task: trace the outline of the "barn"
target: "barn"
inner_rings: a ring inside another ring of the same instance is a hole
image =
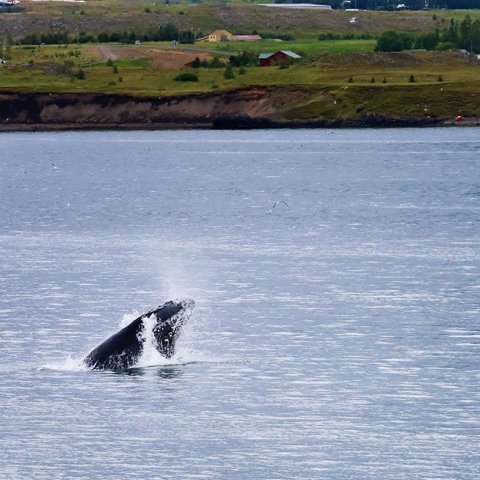
[[[272,53],[261,53],[258,58],[259,58],[259,63],[261,67],[271,66],[283,62],[290,62],[294,60],[297,60],[301,58],[301,56],[291,51],[279,51]]]

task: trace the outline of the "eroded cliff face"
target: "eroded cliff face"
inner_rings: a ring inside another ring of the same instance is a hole
[[[240,116],[255,118],[273,118],[279,109],[274,97],[268,88],[252,88],[230,92],[192,95],[166,98],[140,98],[127,96],[104,94],[0,94],[0,124],[5,125],[23,124],[50,125],[77,125],[128,124],[132,125],[159,124],[211,124],[218,118]]]
[[[282,126],[314,126],[318,127],[361,126],[393,126],[434,124],[436,119],[415,118],[405,119],[387,118],[373,114],[366,114],[361,117],[347,120],[338,118],[323,119],[315,113],[319,107],[332,104],[332,97],[327,93],[318,90],[287,87],[253,87],[227,92],[193,94],[176,97],[137,97],[107,94],[79,94],[73,93],[51,94],[30,94],[4,93],[0,94],[0,130],[23,129],[133,128],[184,128],[188,127],[241,128],[256,128]],[[302,116],[297,114],[303,109]]]

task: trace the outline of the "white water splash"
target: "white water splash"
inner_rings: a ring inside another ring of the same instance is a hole
[[[156,347],[157,343],[153,330],[157,322],[156,316],[153,314],[143,319],[143,328],[139,334],[139,339],[143,344],[143,352],[134,367],[145,367],[169,364],[168,360],[159,353]]]
[[[75,372],[86,371],[90,369],[83,363],[83,359],[77,359],[73,358],[69,355],[62,360],[52,361],[41,366],[36,370],[47,370],[67,372]]]
[[[119,328],[121,329],[127,326],[133,321],[141,315],[135,311],[134,312],[126,314],[124,314],[119,324]]]

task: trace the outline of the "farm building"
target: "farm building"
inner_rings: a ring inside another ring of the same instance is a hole
[[[208,41],[211,42],[220,42],[232,40],[232,34],[226,30],[221,29],[219,30],[215,30],[208,35]]]
[[[222,30],[216,30],[210,33],[207,37],[199,38],[198,41],[202,41],[207,40],[210,42],[215,42],[236,41],[257,41],[262,40],[261,36],[256,34],[254,35],[235,35],[231,33],[226,30],[220,29]]]
[[[259,58],[259,63],[261,67],[271,66],[281,62],[288,62],[302,58],[301,56],[291,51],[279,51],[274,53],[261,53],[258,58]]]
[[[262,37],[260,35],[256,34],[252,35],[233,35],[232,38],[233,41],[258,41],[262,40]]]

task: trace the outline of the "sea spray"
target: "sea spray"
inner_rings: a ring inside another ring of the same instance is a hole
[[[170,363],[167,359],[160,354],[157,349],[157,342],[153,330],[157,322],[155,315],[153,314],[143,319],[143,328],[139,334],[139,339],[143,344],[142,352],[135,367],[142,367],[158,365],[162,365]]]

